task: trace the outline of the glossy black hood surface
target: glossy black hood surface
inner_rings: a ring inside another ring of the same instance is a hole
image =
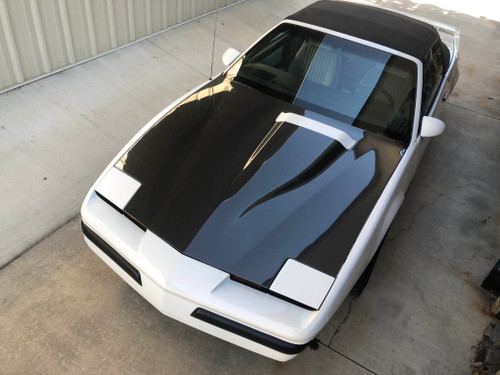
[[[358,234],[401,158],[403,146],[392,140],[348,126],[350,135],[358,141],[352,150],[346,150],[339,142],[310,130],[287,123],[275,123],[280,112],[291,112],[328,123],[336,121],[266,95],[252,88],[222,77],[212,82],[181,103],[140,139],[117,164],[118,168],[142,184],[124,210],[180,252],[229,273],[268,288],[287,258],[292,258],[335,277],[343,264]]]

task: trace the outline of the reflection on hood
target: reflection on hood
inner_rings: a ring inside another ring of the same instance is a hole
[[[180,252],[210,265],[264,287],[268,287],[286,260],[292,258],[335,277],[346,258],[358,234],[401,158],[401,146],[394,141],[347,126],[359,142],[348,152],[339,142],[310,130],[287,123],[278,124],[274,121],[282,111],[308,116],[304,109],[268,96],[241,84],[221,78],[214,81],[180,104],[153,127],[125,154],[117,166],[127,174],[140,182],[141,186],[124,210]]]

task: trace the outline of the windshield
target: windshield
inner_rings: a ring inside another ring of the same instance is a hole
[[[417,68],[415,63],[407,59],[370,47],[317,31],[285,23],[274,29],[251,49],[234,67],[230,73],[236,74],[234,79],[276,97],[304,108],[330,117],[356,127],[402,141],[410,141],[415,102]]]

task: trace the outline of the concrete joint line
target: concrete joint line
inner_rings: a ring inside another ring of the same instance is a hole
[[[372,374],[377,375],[379,375],[377,373],[373,371],[346,355],[328,345],[327,345],[319,340],[319,344],[323,345],[324,346],[328,349],[343,357],[351,362],[367,371]]]
[[[70,218],[62,224],[50,231],[39,239],[34,242],[33,244],[22,250],[19,254],[2,265],[0,265],[0,271],[1,271],[30,250],[48,238],[74,220],[78,217],[79,217],[80,213],[78,212],[79,213],[75,215]]]
[[[495,117],[490,115],[485,114],[474,110],[463,107],[459,105],[448,102],[446,104],[459,108],[464,110],[469,111],[473,113],[481,115],[495,120],[500,121],[500,118]]]
[[[341,322],[338,325],[336,329],[328,342],[328,347],[330,347],[333,339],[336,335],[340,332],[341,328],[347,320],[351,312],[352,307],[353,303],[357,298],[356,296],[353,296],[350,301],[348,306],[348,310],[345,316]]]
[[[403,228],[396,233],[393,237],[387,239],[386,242],[388,243],[394,240],[395,239],[402,233],[409,231],[412,227],[415,221],[417,216],[425,209],[437,203],[437,202],[440,198],[444,196],[444,195],[445,194],[439,193],[433,201],[427,204],[422,204],[418,210],[412,215],[410,223],[407,228]]]

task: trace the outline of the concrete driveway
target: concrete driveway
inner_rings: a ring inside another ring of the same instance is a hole
[[[88,189],[114,155],[148,120],[177,97],[209,78],[214,14],[71,69],[0,95],[0,342],[0,374],[150,374],[205,373],[460,374],[470,373],[471,346],[481,339],[482,331],[492,319],[487,313],[490,295],[478,286],[500,256],[500,26],[498,22],[408,0],[371,2],[407,11],[462,28],[460,71],[461,76],[454,92],[445,105],[440,117],[449,125],[444,135],[432,140],[404,204],[394,222],[366,290],[360,298],[348,298],[319,336],[321,343],[318,351],[307,350],[289,363],[277,363],[183,325],[160,314],[128,286],[85,246],[79,226],[79,206]],[[248,0],[218,13],[215,70],[221,71],[220,56],[229,45],[241,51],[276,22],[313,1]]]

